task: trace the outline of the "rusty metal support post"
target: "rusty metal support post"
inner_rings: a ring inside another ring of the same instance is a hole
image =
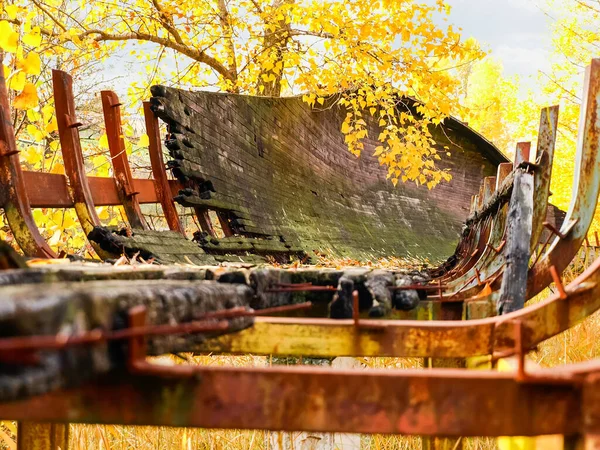
[[[422,437],[422,450],[463,450],[463,439],[460,437],[456,438],[438,437]],[[439,314],[436,318],[433,313],[431,320],[462,320],[463,316],[463,302],[453,303],[445,302],[440,305]],[[426,367],[433,368],[466,368],[466,359],[462,358],[426,358],[424,362]]]
[[[528,277],[528,298],[534,296],[550,283],[551,277],[549,270],[550,266],[555,266],[559,274],[565,269],[579,249],[588,231],[594,215],[600,188],[600,175],[597,170],[600,163],[600,153],[598,149],[600,145],[600,126],[598,119],[600,112],[600,59],[593,59],[586,71],[582,101],[575,167],[576,171],[573,184],[573,192],[570,206],[560,231],[564,238],[556,237],[544,255],[530,270]]]
[[[484,204],[488,201],[489,201],[493,194],[494,194],[496,185],[497,178],[495,176],[491,176],[489,177],[485,177],[484,180]]]
[[[554,153],[558,122],[559,106],[555,106],[548,108],[543,108],[541,112],[536,158],[537,169],[542,168],[541,173],[536,174],[534,182],[534,189],[536,200],[534,207],[532,223],[533,225],[530,250],[537,248],[543,229],[543,223],[546,218]]]
[[[150,102],[143,102],[146,129],[149,140],[149,153],[151,161],[152,170],[155,181],[156,194],[162,206],[164,215],[170,230],[177,231],[183,235],[185,235],[183,227],[181,223],[171,194],[162,153],[161,148],[161,140],[158,119],[152,110]]]
[[[64,71],[53,70],[52,75],[57,121],[65,171],[68,178],[76,212],[83,230],[87,236],[95,226],[99,226],[101,223],[96,211],[90,187],[86,176],[84,159],[80,141],[78,129],[82,124],[77,121],[72,86],[72,77]]]
[[[22,421],[18,422],[17,437],[17,450],[68,450],[69,432],[69,424],[38,423]]]
[[[504,181],[512,171],[513,167],[513,163],[500,163],[497,169],[496,184],[496,190],[498,190],[502,185]]]
[[[17,243],[25,255],[46,258],[55,258],[56,256],[39,232],[33,217],[26,189],[20,164],[14,131],[11,120],[8,93],[3,71],[0,69],[0,181],[3,187],[3,192],[0,197],[8,222]],[[2,68],[2,55],[0,51],[0,68]]]
[[[130,225],[132,228],[143,229],[149,229],[141,211],[136,192],[133,185],[133,178],[127,156],[123,133],[120,108],[121,104],[116,94],[111,91],[102,91],[101,96],[108,143],[114,174],[114,179],[121,202]]]
[[[514,163],[514,168],[518,167],[522,162],[526,162],[530,160],[530,156],[531,142],[518,142],[516,148]]]

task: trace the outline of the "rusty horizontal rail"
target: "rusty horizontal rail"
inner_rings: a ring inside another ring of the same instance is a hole
[[[74,201],[68,189],[67,176],[60,174],[24,171],[23,176],[25,184],[25,190],[29,198],[31,207],[36,208],[74,208]],[[94,203],[97,206],[117,206],[121,205],[114,179],[109,177],[88,177]],[[158,198],[155,189],[155,181],[151,179],[133,179],[134,189],[138,192],[137,199],[142,204],[158,203]],[[181,187],[176,180],[169,180],[170,191],[175,196]]]
[[[166,367],[140,363],[136,375],[120,374],[105,378],[83,388],[63,391],[0,405],[0,418],[8,419],[80,423],[116,423],[132,425],[181,426],[327,432],[390,433],[417,435],[470,436],[569,434],[584,432],[600,432],[598,423],[586,424],[586,417],[594,414],[599,405],[586,400],[587,389],[598,389],[595,383],[566,374],[561,377],[572,380],[571,384],[549,384],[522,383],[516,380],[514,374],[485,371],[466,372],[452,369],[347,371],[300,367],[264,368],[226,368],[183,366]],[[548,377],[547,370],[532,374]]]

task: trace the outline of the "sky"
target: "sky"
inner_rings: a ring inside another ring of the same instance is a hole
[[[523,78],[523,83],[531,86],[535,84],[535,77],[539,70],[549,70],[549,65],[547,56],[551,46],[550,20],[543,11],[539,0],[446,0],[451,6],[450,22],[462,28],[464,37],[472,36],[482,43],[490,51],[491,55],[502,61],[506,76],[518,75]]]

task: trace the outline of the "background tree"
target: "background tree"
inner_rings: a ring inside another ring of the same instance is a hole
[[[101,2],[54,0],[14,0],[16,4],[34,12],[41,23],[39,32],[50,45],[61,47],[76,59],[104,59],[118,52],[132,51],[148,61],[148,79],[143,88],[157,82],[183,87],[210,87],[229,92],[271,96],[304,94],[304,100],[316,108],[329,106],[332,98],[348,110],[342,129],[350,150],[358,156],[363,148],[362,139],[367,136],[366,117],[372,115],[382,128],[377,154],[381,163],[389,166],[388,175],[395,184],[399,179],[433,186],[451,175],[436,168],[433,163],[438,158],[429,127],[438,124],[451,112],[460,112],[453,94],[456,80],[451,73],[452,61],[478,59],[482,53],[473,41],[461,42],[460,35],[450,26],[439,28],[433,18],[447,14],[448,8],[444,1],[430,2],[411,0],[346,1],[296,0],[108,0]],[[417,114],[413,114],[400,102],[405,95],[421,101]],[[147,90],[136,94],[147,96]]]

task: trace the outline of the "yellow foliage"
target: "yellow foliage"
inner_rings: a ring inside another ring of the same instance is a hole
[[[12,26],[9,22],[0,19],[0,49],[10,53],[13,53],[17,51],[19,36],[14,30]]]
[[[17,91],[21,91],[24,89],[26,81],[26,75],[24,72],[18,71],[20,72],[14,72],[10,78],[9,81],[8,85],[10,89]]]
[[[149,145],[149,139],[148,135],[144,133],[140,137],[137,145],[140,147],[148,147]]]
[[[41,59],[37,52],[32,51],[28,53],[26,58],[19,61],[18,60],[17,67],[25,73],[31,75],[39,75],[41,71]]]
[[[33,83],[27,82],[22,91],[14,100],[12,106],[17,109],[25,110],[36,107],[39,103],[39,99],[37,93],[37,89]]]
[[[109,149],[108,140],[106,133],[103,133],[99,139],[98,144],[100,148]]]
[[[41,44],[41,31],[39,27],[34,27],[30,32],[23,35],[22,39],[23,43],[33,48],[38,48]]]
[[[373,115],[386,132],[381,141],[380,162],[393,171],[401,170],[401,179],[433,185],[449,178],[447,171],[439,171],[435,166],[423,174],[425,160],[434,162],[429,124],[439,124],[448,114],[460,112],[454,93],[459,82],[452,73],[453,65],[458,61],[481,58],[482,54],[475,40],[461,41],[460,36],[451,26],[446,26],[434,16],[448,14],[449,8],[442,0],[433,4],[425,0],[385,1],[345,0],[340,2],[306,1],[235,0],[215,3],[211,0],[167,0],[163,2],[142,2],[131,0],[107,0],[97,7],[84,0],[56,4],[50,8],[43,8],[30,0],[14,0],[14,7],[4,12],[20,20],[21,43],[30,50],[26,58],[15,56],[25,74],[36,74],[40,67],[30,54],[33,49],[51,57],[68,55],[74,62],[104,58],[132,41],[143,43],[144,51],[131,52],[145,61],[146,82],[131,86],[132,96],[147,95],[146,86],[163,78],[171,79],[183,86],[215,86],[219,89],[232,92],[275,96],[304,92],[303,99],[310,105],[328,106],[337,101],[350,115],[342,125],[348,147],[353,154],[360,155],[367,135],[367,114]],[[418,117],[399,109],[398,101],[408,95],[419,100]],[[163,58],[165,49],[172,54],[185,54],[176,64],[155,64]],[[51,133],[52,128],[45,124],[36,124],[40,130]]]

